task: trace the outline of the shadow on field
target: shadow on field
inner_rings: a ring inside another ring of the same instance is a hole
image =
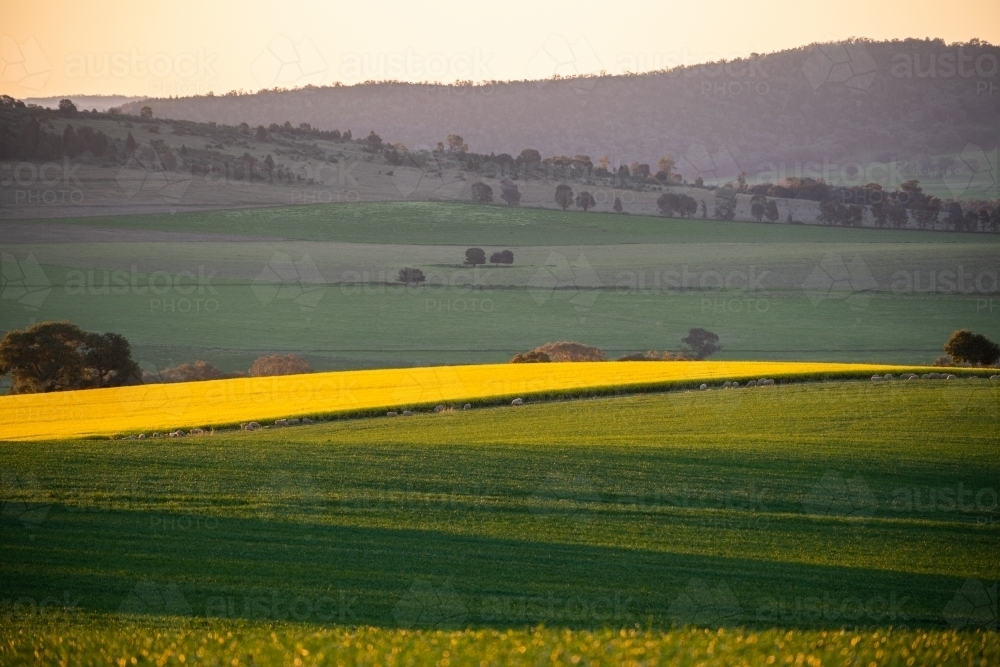
[[[74,512],[54,510],[29,538],[6,521],[3,525],[2,616],[115,612],[168,617],[205,617],[412,628],[559,626],[578,628],[687,625],[810,628],[869,627],[948,627],[945,611],[963,585],[962,579],[858,568],[831,567],[572,544],[452,535],[437,531],[342,527],[305,523],[171,515],[128,511]]]

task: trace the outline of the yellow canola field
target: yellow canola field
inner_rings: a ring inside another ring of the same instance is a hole
[[[0,440],[23,440],[101,436],[225,425],[251,421],[265,422],[279,418],[446,403],[577,390],[700,381],[704,382],[820,374],[899,372],[904,367],[857,364],[795,362],[737,362],[681,361],[677,362],[594,362],[476,365],[367,370],[126,387],[0,397]]]

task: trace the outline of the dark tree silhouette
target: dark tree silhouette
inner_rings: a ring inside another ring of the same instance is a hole
[[[583,209],[585,212],[590,208],[596,207],[596,201],[592,194],[587,191],[581,191],[576,198],[576,206]]]
[[[473,201],[480,204],[488,204],[493,202],[493,189],[488,185],[481,182],[475,182],[471,187]]]
[[[944,346],[945,352],[957,363],[969,363],[977,365],[990,366],[1000,361],[1000,346],[981,334],[972,333],[964,328],[954,332]]]
[[[688,352],[695,360],[702,360],[718,351],[721,347],[718,343],[719,339],[718,335],[702,328],[693,328],[689,330],[688,335],[680,340]]]
[[[564,211],[571,205],[573,204],[573,193],[571,187],[565,184],[561,184],[557,186],[555,193],[555,200],[557,204],[561,206]]]
[[[398,279],[400,281],[409,284],[418,284],[425,281],[426,279],[423,273],[420,269],[412,268],[404,268],[399,270]]]
[[[518,206],[521,198],[521,195],[516,184],[508,179],[503,179],[501,182],[501,193],[500,197],[510,206]]]
[[[465,251],[465,263],[472,265],[485,264],[487,261],[485,252],[482,248],[474,247],[475,248],[470,248]]]

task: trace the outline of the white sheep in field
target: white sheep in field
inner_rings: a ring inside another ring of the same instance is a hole
[[[524,402],[522,398],[514,398],[511,404],[513,406],[521,406],[525,403]]]

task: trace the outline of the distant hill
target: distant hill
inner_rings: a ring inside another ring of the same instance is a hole
[[[356,137],[375,129],[386,141],[399,141],[411,148],[430,147],[452,133],[462,135],[473,152],[516,154],[526,147],[538,149],[543,156],[587,154],[596,162],[601,155],[609,156],[613,164],[636,161],[654,164],[664,154],[672,155],[686,180],[701,175],[706,182],[725,181],[744,169],[752,180],[777,180],[809,169],[835,182],[842,167],[856,160],[865,168],[872,162],[909,161],[911,177],[941,171],[971,143],[975,150],[994,151],[1000,142],[1000,48],[986,43],[947,44],[940,40],[854,41],[813,45],[771,54],[645,74],[461,85],[437,85],[390,82],[130,102],[122,110],[137,114],[141,106],[150,105],[156,117],[234,124],[307,123],[322,129],[351,129]]]
[[[111,95],[64,95],[60,96],[37,98],[26,98],[22,100],[27,104],[32,104],[49,109],[57,109],[61,99],[71,99],[79,109],[94,110],[104,112],[113,107],[117,107],[142,98],[133,96]]]

